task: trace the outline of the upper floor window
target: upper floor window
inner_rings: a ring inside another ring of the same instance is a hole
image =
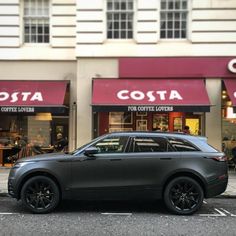
[[[110,39],[129,39],[133,38],[133,0],[107,0],[107,38]]]
[[[187,37],[187,25],[188,5],[188,0],[161,0],[161,10],[160,25],[161,23],[160,30],[160,37],[166,39],[183,39]]]
[[[49,43],[49,0],[24,0],[24,42],[27,43]]]

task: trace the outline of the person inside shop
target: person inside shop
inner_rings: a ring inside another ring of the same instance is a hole
[[[188,134],[190,134],[190,130],[189,126],[184,126],[183,133]]]
[[[233,155],[232,160],[233,162],[236,166],[236,146],[232,148],[232,157]]]
[[[55,151],[59,152],[64,150],[68,145],[68,141],[65,139],[61,133],[58,133],[57,136],[57,140],[55,144],[54,143],[54,147]]]
[[[14,146],[20,148],[25,147],[27,144],[24,139],[19,136],[16,136],[14,142]]]

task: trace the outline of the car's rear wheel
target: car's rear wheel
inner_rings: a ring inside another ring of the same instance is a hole
[[[51,178],[44,176],[35,176],[26,181],[22,188],[21,193],[21,199],[24,206],[31,211],[35,213],[48,213],[55,209],[58,204],[60,200],[60,193],[57,185]]]
[[[189,177],[183,177],[185,176],[181,177],[178,177],[170,181],[166,187],[164,193],[164,200],[167,207],[170,211],[176,214],[183,215],[189,215],[195,213],[201,206],[203,202],[204,195],[202,187],[200,186],[198,182],[193,179]]]

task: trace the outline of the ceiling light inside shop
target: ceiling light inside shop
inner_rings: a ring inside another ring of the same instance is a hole
[[[48,121],[52,120],[52,117],[51,113],[36,113],[35,120],[42,121]]]

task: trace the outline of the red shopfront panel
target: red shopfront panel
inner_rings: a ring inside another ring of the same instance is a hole
[[[235,57],[168,57],[164,58],[119,58],[119,78],[141,78],[145,79],[152,78],[213,78],[228,78],[234,75],[231,70],[230,72],[229,66],[235,59]]]

